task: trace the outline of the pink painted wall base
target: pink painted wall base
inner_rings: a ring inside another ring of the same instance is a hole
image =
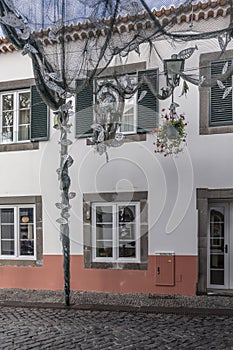
[[[157,279],[156,256],[150,256],[148,259],[148,270],[138,270],[88,269],[84,268],[83,256],[71,256],[71,290],[87,291],[131,293],[173,294],[188,295],[196,295],[197,269],[198,256],[175,256],[174,269],[174,286],[164,285],[156,285]],[[59,255],[45,255],[43,267],[0,266],[0,288],[16,288],[29,289],[52,290],[63,290],[63,256]],[[163,270],[162,274],[166,275],[166,270]]]

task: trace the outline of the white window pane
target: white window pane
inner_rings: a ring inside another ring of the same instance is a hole
[[[30,126],[28,125],[19,125],[18,136],[18,141],[25,141],[30,139]]]
[[[14,239],[14,225],[9,224],[7,225],[2,224],[1,227],[1,238],[4,239]]]
[[[1,255],[14,255],[14,240],[1,240]]]
[[[5,111],[7,112],[3,112],[2,117],[2,127],[12,127],[13,125],[13,112],[9,111]]]
[[[20,208],[20,222],[23,223],[33,223],[34,221],[34,209],[32,208]]]
[[[19,113],[19,125],[29,124],[30,122],[30,110],[26,110],[27,109],[23,110],[20,110]]]
[[[9,94],[7,95],[3,95],[2,100],[2,107],[3,111],[12,110],[13,110],[14,106],[14,96],[13,94]]]
[[[112,225],[103,225],[97,224],[96,231],[96,240],[112,240],[112,233],[113,233],[112,229]]]
[[[20,253],[21,257],[23,255],[34,255],[34,240],[28,239],[27,240],[27,235],[23,235],[21,240],[20,241]]]
[[[20,232],[20,255],[34,255],[34,224],[33,226],[34,218],[34,212],[33,208],[20,208],[19,212]]]
[[[134,240],[135,240],[136,236],[135,224],[121,223],[119,223],[119,239]]]
[[[120,241],[119,244],[119,258],[136,258],[136,245],[134,241],[130,242],[124,242]]]
[[[25,92],[23,93],[19,93],[19,108],[22,109],[29,109],[30,107],[30,92]]]
[[[14,209],[12,208],[7,208],[5,209],[1,209],[1,224],[6,223],[10,224],[9,223],[13,224],[14,222]]]
[[[105,241],[103,242],[98,242],[97,241],[98,245],[96,248],[96,257],[108,258],[112,258],[113,257],[113,253],[112,242]]]
[[[123,223],[124,222],[134,222],[136,214],[136,210],[135,206],[131,205],[127,206],[119,206],[119,222]]]
[[[130,104],[126,102],[123,115],[122,117],[122,121],[120,129],[121,132],[132,132],[136,129],[135,120],[135,109],[134,100],[132,103],[132,100]]]
[[[111,223],[112,221],[112,207],[110,206],[97,206],[96,209],[96,222],[99,223],[105,222],[106,223]]]

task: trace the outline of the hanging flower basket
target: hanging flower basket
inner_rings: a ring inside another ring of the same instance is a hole
[[[161,118],[162,116],[162,122],[160,126],[152,131],[153,136],[154,135],[155,139],[154,143],[155,147],[155,153],[162,153],[165,157],[169,155],[175,155],[183,151],[183,149],[186,144],[186,128],[187,124],[185,121],[185,117],[182,113],[178,115],[175,111],[167,113],[163,108]]]

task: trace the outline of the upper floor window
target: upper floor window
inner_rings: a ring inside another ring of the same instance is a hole
[[[0,152],[5,151],[11,151],[36,149],[35,144],[29,141],[39,141],[48,140],[49,134],[49,118],[47,105],[43,102],[42,98],[35,85],[32,85],[32,79],[27,79],[23,80],[6,82],[0,82]]]
[[[128,79],[133,83],[141,82],[140,86],[133,96],[125,99],[124,111],[122,116],[121,129],[120,131],[126,134],[142,134],[149,132],[157,126],[159,121],[157,112],[158,110],[158,101],[151,90],[152,86],[154,91],[157,91],[158,77],[157,79],[158,72],[157,68],[152,70],[137,70],[139,71],[133,70],[127,73]],[[84,80],[77,80],[77,89],[79,92],[76,96],[76,138],[88,137],[92,135],[92,131],[91,126],[95,120],[94,109],[96,84],[105,81],[103,80],[114,81],[113,75],[110,74],[102,78],[100,77],[86,85]],[[150,82],[150,87],[147,85],[146,80],[142,80],[145,75]],[[140,99],[137,97],[141,96],[142,91],[145,91],[144,98]],[[135,64],[132,68],[136,69],[137,65]],[[119,77],[124,75],[119,73]]]
[[[6,93],[2,93],[0,101],[1,115],[1,136],[0,143],[10,143],[23,142],[30,141],[30,125],[31,121],[30,114],[30,105],[31,101],[30,90],[25,90],[21,91],[18,91]]]
[[[219,61],[215,61],[211,62],[210,66],[211,74],[211,80],[216,81],[216,83],[211,87],[210,104],[209,122],[209,126],[216,126],[233,125],[233,121],[232,98],[232,89],[230,92],[225,98],[224,93],[228,88],[232,87],[232,76],[228,77],[226,80],[222,81],[222,72],[226,63],[229,69],[233,60],[221,60]]]
[[[200,88],[200,134],[212,134],[233,132],[233,115],[232,84],[232,75],[229,73],[232,67],[233,50],[224,53],[220,56],[219,52],[208,53],[200,55],[200,76],[205,77],[204,83]],[[224,74],[224,68],[227,64],[227,70]]]
[[[32,206],[9,206],[5,207],[0,207],[0,257],[6,259],[12,258],[17,259],[21,259],[25,257],[33,259],[35,256],[35,208]]]
[[[124,134],[135,134],[137,131],[137,95],[137,91],[135,94],[127,96],[127,98],[125,98],[124,105],[123,115],[122,116],[120,130],[118,130]],[[93,102],[95,106],[97,101],[98,92],[101,88],[100,99],[103,95],[108,93],[108,89],[105,85],[105,83],[110,83],[113,87],[118,85],[115,79],[105,78],[94,79],[93,85],[94,83],[94,98]],[[132,88],[137,86],[138,78],[137,72],[133,74],[127,75],[127,82]],[[94,121],[97,122],[98,115],[97,117],[94,107]],[[118,77],[119,81],[118,84],[119,84],[123,76]],[[113,95],[114,97],[114,91],[112,91]]]

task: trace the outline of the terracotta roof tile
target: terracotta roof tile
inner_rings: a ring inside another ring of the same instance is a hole
[[[218,0],[210,2],[198,2],[192,6],[189,4],[186,6],[181,5],[176,8],[172,6],[168,9],[162,8],[158,11],[153,9],[153,13],[162,25],[167,24],[171,19],[173,24],[178,23],[190,22],[192,20],[197,21],[209,18],[225,16],[229,15],[231,11],[228,0]],[[66,29],[66,41],[85,39],[88,37],[92,37],[106,35],[109,31],[109,27],[112,22],[112,18],[100,20],[105,28],[100,27],[98,28],[90,21],[83,23],[71,24]],[[133,29],[149,28],[153,27],[153,22],[149,14],[145,12],[135,15],[130,15],[120,16],[116,19],[115,24],[112,29],[114,33],[130,31],[135,30]],[[39,32],[33,34],[38,37],[45,46],[57,42],[50,39],[49,36],[50,28],[38,31]],[[0,38],[0,52],[12,51],[14,47],[8,42],[7,38]],[[62,40],[61,36],[58,32],[58,41]]]

